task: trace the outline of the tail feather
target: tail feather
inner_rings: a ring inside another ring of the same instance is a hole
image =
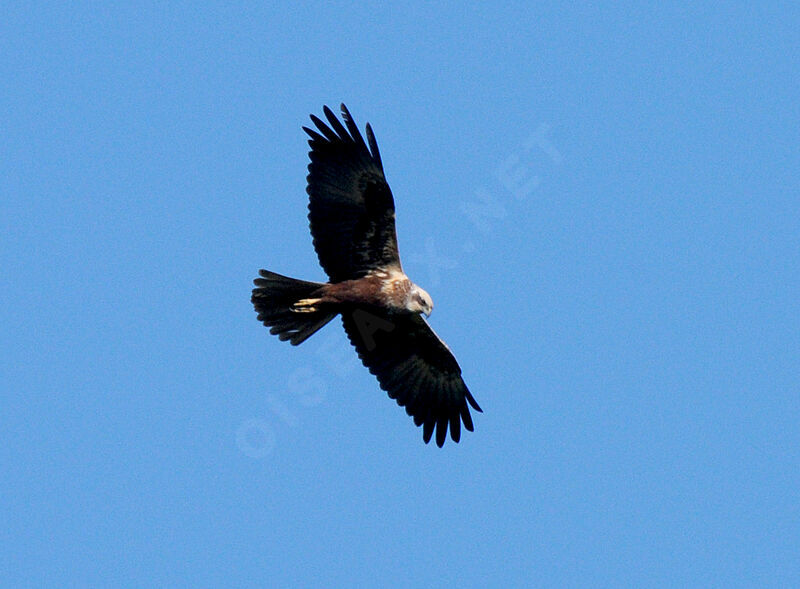
[[[298,312],[292,308],[299,300],[311,298],[324,285],[321,283],[304,281],[284,276],[265,270],[260,270],[260,277],[253,280],[256,287],[253,291],[251,300],[258,314],[258,319],[270,328],[270,333],[277,335],[282,342],[288,340],[293,345],[299,345],[334,318],[337,313],[324,309],[308,312]]]

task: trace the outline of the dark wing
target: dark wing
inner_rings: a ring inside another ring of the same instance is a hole
[[[366,131],[369,148],[344,105],[340,105],[346,128],[326,105],[324,112],[330,126],[311,114],[311,118],[318,130],[303,128],[310,137],[309,144],[311,148],[307,191],[309,195],[309,221],[315,249],[321,265],[333,283],[362,277],[374,269],[393,265],[400,266],[395,228],[395,212],[392,194],[384,176],[380,155],[371,127],[367,124]]]
[[[449,424],[451,437],[454,442],[460,441],[461,421],[469,432],[474,430],[468,404],[478,411],[482,411],[469,391],[461,376],[461,370],[453,355],[420,315],[393,315],[373,310],[354,309],[342,313],[344,327],[362,362],[377,378],[381,387],[413,418],[416,426],[423,425],[423,439],[428,444],[436,428],[436,443],[440,447],[444,444]]]

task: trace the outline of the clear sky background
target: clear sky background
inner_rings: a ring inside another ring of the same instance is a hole
[[[640,3],[571,8],[553,4],[402,3],[382,8],[346,3],[302,3],[254,8],[248,3],[14,3],[4,6],[0,34],[0,342],[0,467],[0,586],[537,586],[800,586],[800,12],[790,4],[645,8]],[[421,432],[360,364],[337,320],[297,349],[277,340],[257,321],[248,298],[259,267],[307,279],[323,280],[308,233],[305,187],[308,115],[345,101],[360,126],[372,122],[395,197],[401,254],[406,272],[432,294],[436,307],[430,322],[458,356],[467,382],[484,411],[459,444],[423,445]]]

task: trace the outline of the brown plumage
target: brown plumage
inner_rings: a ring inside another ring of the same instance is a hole
[[[297,346],[339,314],[349,339],[366,367],[376,376],[381,386],[423,429],[423,439],[427,444],[435,431],[437,446],[443,446],[449,428],[452,441],[459,442],[462,421],[465,429],[473,431],[473,424],[468,405],[481,411],[462,378],[460,368],[449,349],[420,314],[429,315],[433,307],[431,297],[403,273],[398,254],[393,196],[385,178],[379,151],[371,127],[366,125],[366,143],[346,107],[341,105],[344,126],[327,106],[323,109],[328,124],[311,114],[316,129],[302,128],[310,137],[310,163],[308,167],[309,221],[315,249],[321,265],[331,280],[327,283],[301,281],[261,269],[251,297],[259,318],[280,339]]]

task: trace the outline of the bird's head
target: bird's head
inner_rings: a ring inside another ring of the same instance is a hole
[[[433,309],[433,302],[431,296],[422,288],[414,284],[410,292],[410,298],[408,307],[411,312],[424,313],[427,318],[430,315]]]

